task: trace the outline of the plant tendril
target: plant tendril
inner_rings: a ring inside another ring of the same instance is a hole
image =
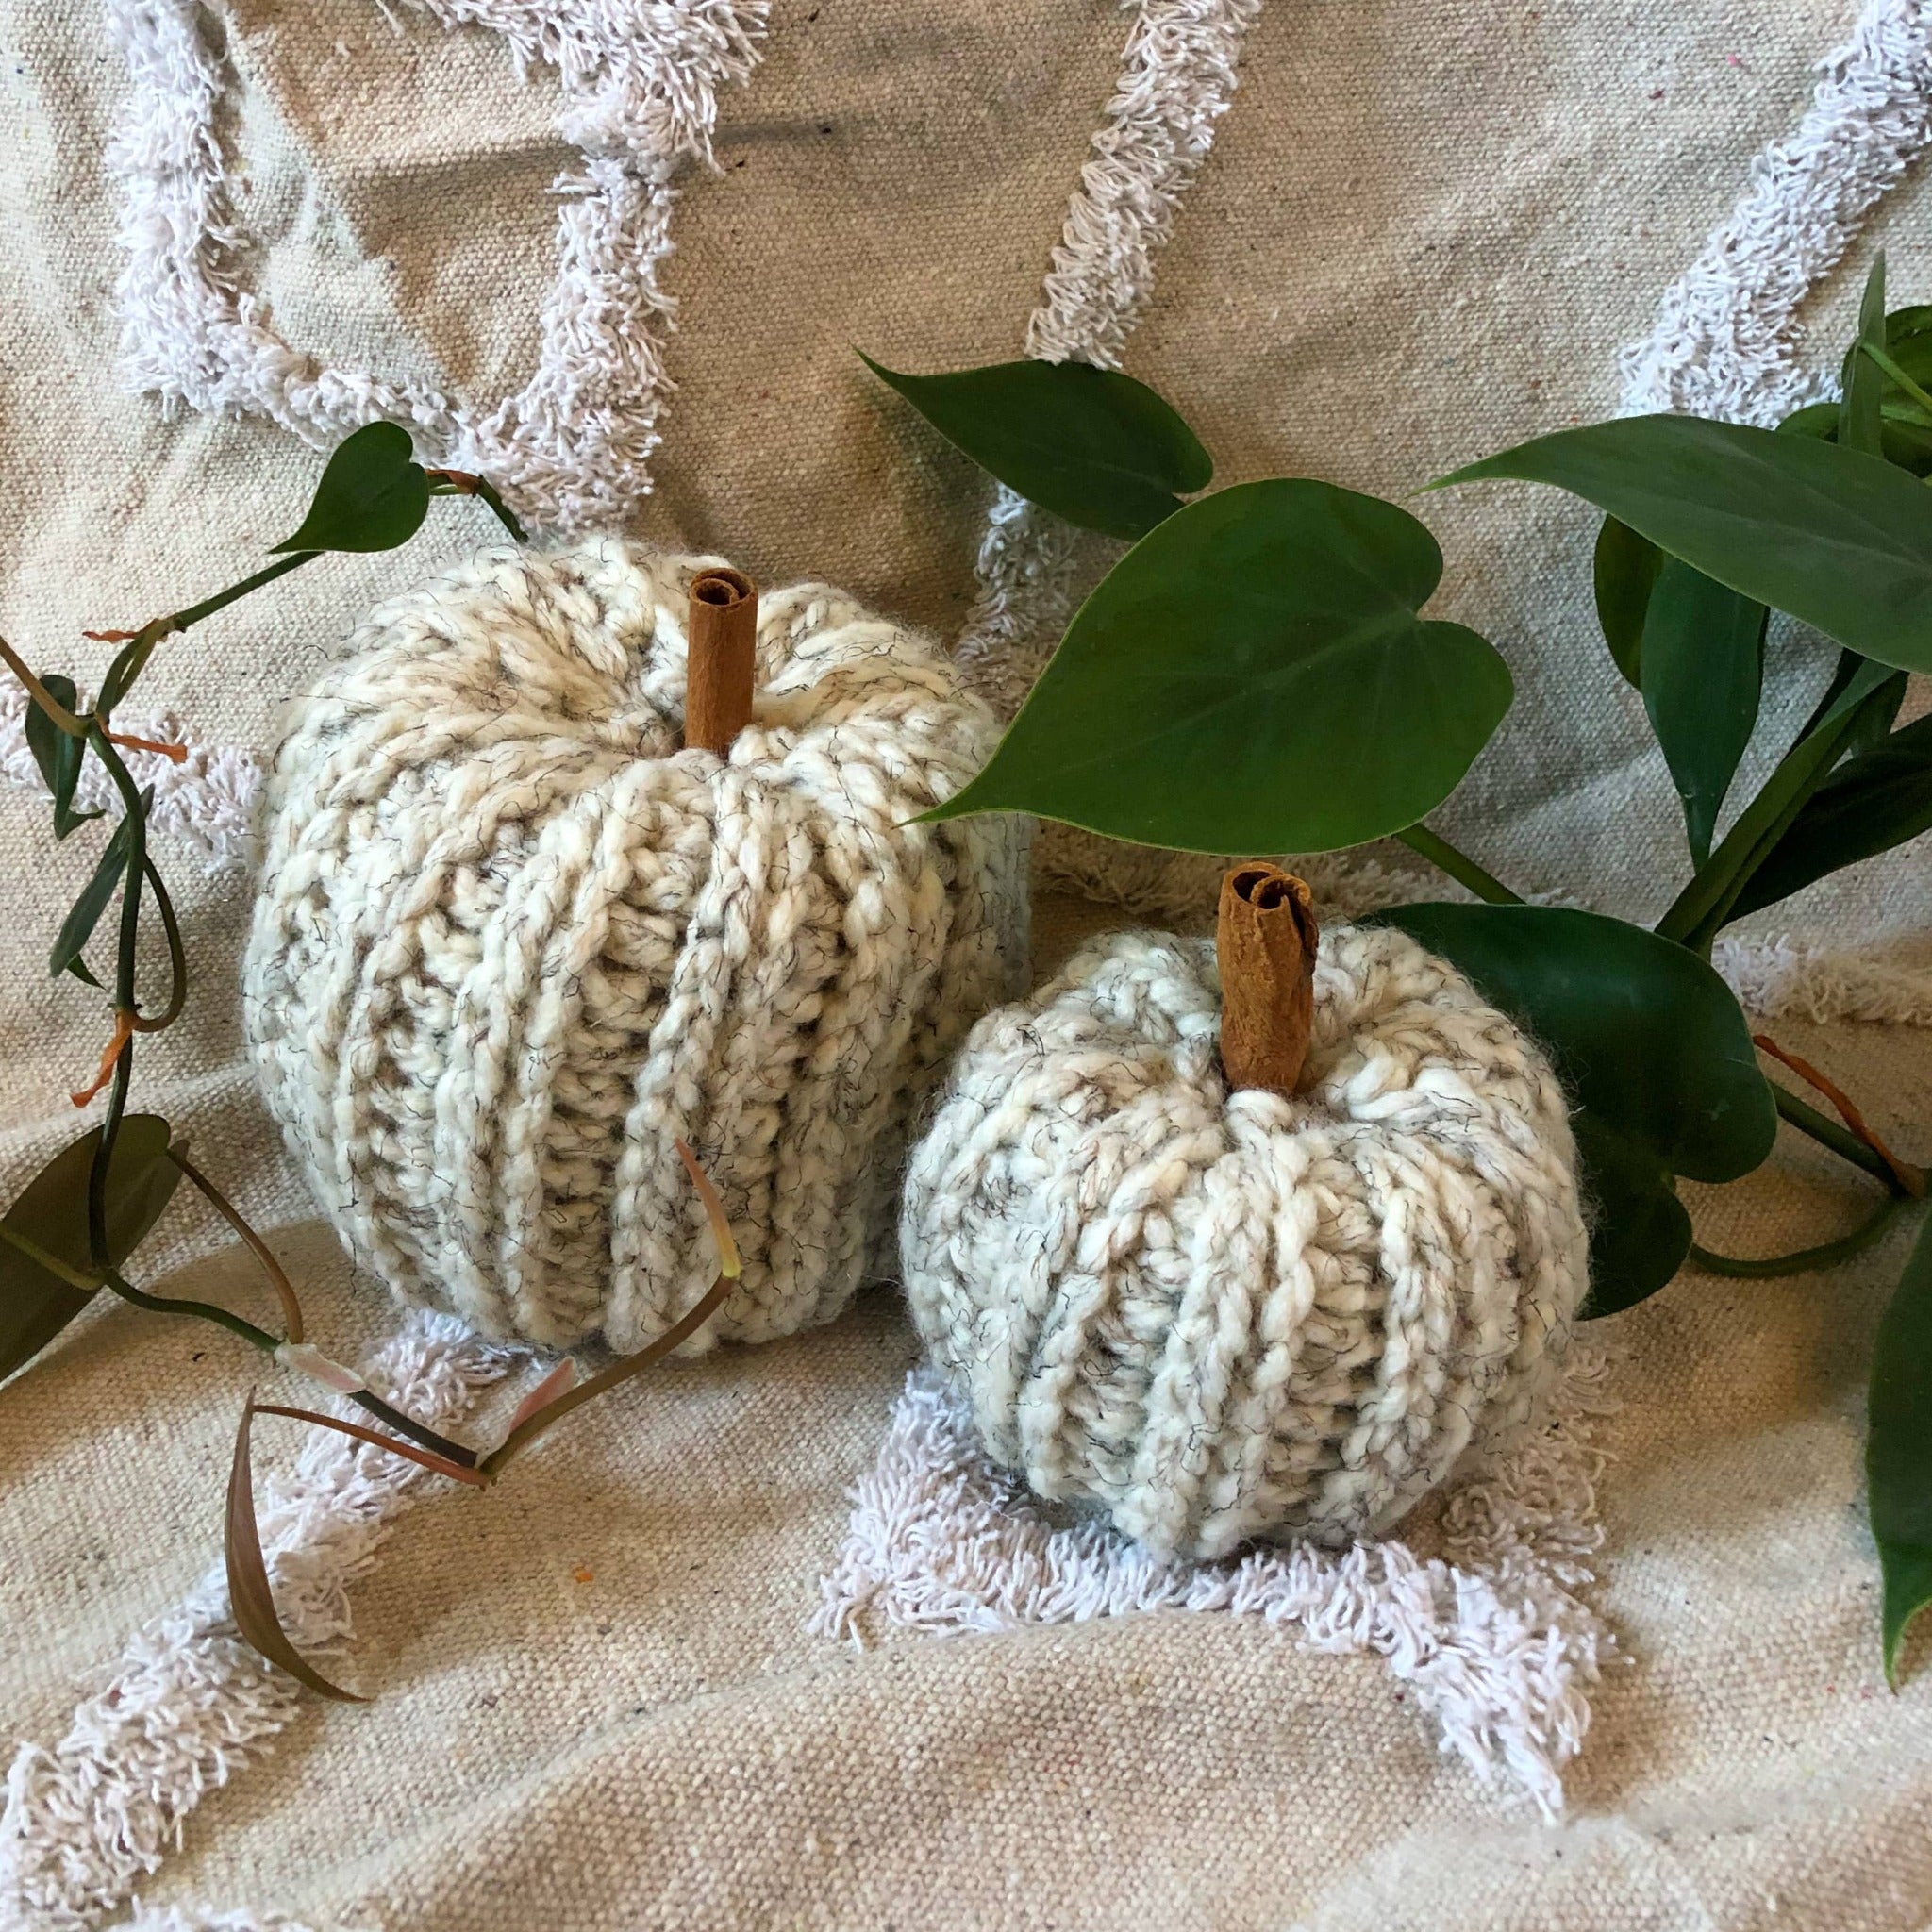
[[[1881,1201],[1869,1219],[1846,1236],[1814,1247],[1783,1256],[1762,1258],[1739,1258],[1717,1254],[1693,1243],[1689,1256],[1698,1265],[1714,1274],[1733,1278],[1755,1279],[1779,1278],[1833,1267],[1857,1257],[1878,1241],[1908,1202],[1904,1195],[1890,1194]]]

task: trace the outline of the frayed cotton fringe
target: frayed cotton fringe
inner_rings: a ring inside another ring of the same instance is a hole
[[[32,1926],[35,1932],[81,1932],[97,1915],[123,1905],[181,1839],[185,1820],[205,1796],[258,1756],[299,1708],[300,1688],[242,1642],[230,1620],[225,1571],[218,1566],[175,1608],[141,1629],[97,1690],[77,1707],[67,1734],[53,1750],[24,1743],[13,1760],[0,1820],[0,1924]],[[426,1475],[417,1465],[331,1433],[310,1431],[290,1472],[263,1484],[258,1509],[263,1546],[284,1626],[297,1648],[325,1668],[352,1634],[347,1587],[371,1567],[391,1520]],[[480,1391],[504,1376],[513,1357],[477,1341],[448,1316],[419,1315],[375,1357],[370,1379],[431,1427],[447,1428],[468,1412]],[[184,1922],[220,1932],[245,1932],[258,1922],[242,1917]],[[134,1921],[155,1932],[175,1932],[164,1915]]]
[[[117,1928],[115,1932],[311,1932],[309,1925],[275,1913],[261,1915],[247,1911],[213,1911],[204,1907],[144,1908],[136,1901],[133,1916]],[[330,1926],[326,1932],[352,1932],[349,1927]]]
[[[670,386],[661,349],[676,306],[660,282],[679,170],[710,162],[718,88],[748,78],[765,25],[767,0],[616,0],[586,9],[550,0],[419,0],[445,27],[479,24],[506,36],[520,65],[545,61],[561,73],[567,104],[558,130],[584,152],[581,164],[557,178],[558,274],[542,306],[537,368],[524,390],[491,408],[434,389],[331,366],[284,341],[238,277],[246,240],[239,225],[218,120],[231,80],[199,0],[108,0],[108,23],[126,60],[133,92],[108,147],[107,169],[119,187],[124,263],[117,284],[125,365],[131,388],[158,394],[167,408],[264,415],[321,449],[370,420],[391,420],[409,429],[425,459],[486,474],[532,522],[564,530],[624,521],[648,492],[661,402]]]
[[[263,784],[262,761],[256,754],[242,747],[189,744],[186,758],[179,764],[158,754],[127,750],[124,758],[138,787],[154,789],[149,822],[151,828],[190,848],[210,873],[250,865],[256,854],[255,817]],[[9,680],[0,688],[0,777],[44,794],[45,788],[26,741],[25,724],[28,701],[24,691]],[[87,760],[75,799],[79,808],[119,814],[119,795],[98,760]],[[184,742],[182,723],[171,714],[131,721],[116,716],[116,728],[155,741]]]
[[[1799,361],[1798,310],[1814,285],[1840,261],[1874,204],[1898,181],[1932,134],[1932,10],[1921,0],[1869,0],[1848,42],[1826,58],[1812,105],[1791,135],[1771,145],[1753,164],[1745,192],[1687,274],[1665,294],[1650,338],[1625,351],[1622,359],[1624,413],[1683,412],[1772,426],[1793,409],[1836,390],[1832,374],[1807,371]]]
[[[1238,84],[1238,61],[1245,37],[1261,14],[1263,0],[1130,0],[1136,13],[1105,125],[1096,133],[1027,333],[1026,355],[1048,362],[1078,358],[1114,367],[1152,296],[1156,255],[1170,239],[1179,203],[1211,148],[1215,128]]]
[[[1167,1608],[1259,1618],[1318,1651],[1381,1655],[1436,1724],[1443,1751],[1458,1755],[1483,1781],[1512,1784],[1553,1819],[1563,1806],[1561,1770],[1581,1746],[1590,1720],[1589,1693],[1612,1645],[1604,1624],[1583,1598],[1603,1537],[1595,1517],[1595,1487],[1604,1460],[1591,1443],[1587,1417],[1608,1408],[1602,1355],[1576,1345],[1550,1410],[1517,1444],[1449,1495],[1442,1519],[1445,1557],[1421,1560],[1401,1541],[1360,1542],[1341,1553],[1301,1546],[1203,1565],[1162,1562],[1098,1522],[1056,1528],[1018,1482],[985,1458],[965,1409],[926,1368],[913,1372],[894,1407],[877,1464],[855,1489],[849,1529],[809,1628],[859,1644],[887,1632],[996,1632]]]
[[[1784,934],[1768,938],[1721,937],[1713,948],[1712,962],[1748,1011],[1766,1018],[1791,1017],[1822,1024],[1850,1021],[1932,1027],[1932,970],[1924,961],[1890,960],[1879,947],[1855,953],[1812,946]]]
[[[1171,237],[1179,205],[1211,148],[1215,128],[1238,84],[1241,46],[1262,11],[1263,0],[1129,0],[1135,14],[1105,124],[1095,135],[1024,341],[1027,357],[1049,361],[1082,360],[1115,368],[1129,334],[1152,299],[1157,254]],[[955,653],[968,678],[1003,718],[1010,718],[1071,616],[1078,588],[1117,547],[1095,543],[1002,487],[996,494],[976,562],[978,591]]]

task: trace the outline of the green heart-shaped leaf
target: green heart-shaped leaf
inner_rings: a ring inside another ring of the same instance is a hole
[[[1932,828],[1932,717],[1924,717],[1841,766],[1807,801],[1762,865],[1754,873],[1730,911],[1734,920],[1777,902],[1838,870],[1890,849]]]
[[[1881,1323],[1875,1343],[1868,1404],[1867,1479],[1871,1524],[1879,1551],[1883,1579],[1882,1633],[1884,1665],[1889,1679],[1895,1683],[1901,1643],[1909,1622],[1932,1601],[1932,1220],[1927,1220]]]
[[[1580,1112],[1573,1121],[1585,1195],[1591,1208],[1591,1286],[1580,1318],[1598,1319],[1635,1306],[1668,1285],[1688,1257],[1693,1239],[1692,1219],[1677,1194],[1670,1170],[1641,1139],[1620,1132],[1593,1115]]]
[[[1150,388],[1124,375],[1075,362],[1021,361],[926,376],[893,372],[862,356],[874,374],[904,396],[947,440],[1016,493],[1073,524],[1127,540],[1142,537],[1179,508],[1179,496],[1206,490],[1212,476],[1212,460],[1183,419]]]
[[[352,433],[333,452],[316,489],[307,516],[296,533],[273,548],[277,553],[326,551],[377,552],[398,547],[415,534],[428,511],[429,485],[425,472],[413,460],[410,438],[398,425],[376,421]]]
[[[125,1118],[116,1140],[108,1180],[108,1253],[117,1268],[135,1251],[163,1213],[180,1179],[180,1171],[166,1156],[172,1134],[165,1119],[137,1113]],[[75,1271],[92,1274],[87,1222],[88,1181],[101,1136],[98,1126],[60,1151],[27,1186],[0,1223]],[[91,1300],[92,1295],[61,1279],[5,1241],[0,1241],[0,1378],[37,1355]]]
[[[1671,558],[1659,573],[1647,606],[1641,647],[1640,685],[1645,707],[1683,805],[1687,839],[1695,865],[1707,861],[1723,803],[1752,736],[1759,709],[1768,609]]]
[[[1876,457],[1816,439],[1681,416],[1624,419],[1547,436],[1457,472],[1437,486],[1506,478],[1552,484],[1591,502],[1672,555],[1749,599],[1790,614],[1870,658],[1907,670],[1932,670],[1932,494],[1908,473]]]
[[[78,825],[104,815],[98,811],[75,812],[72,806],[86,754],[86,741],[58,728],[37,703],[28,700],[25,720],[25,735],[29,749],[53,798],[55,836],[62,841]],[[73,679],[52,673],[41,678],[49,695],[72,713],[78,710],[78,693]]]
[[[1309,852],[1361,843],[1415,824],[1454,789],[1506,713],[1513,691],[1508,670],[1491,645],[1469,629],[1417,615],[1441,580],[1441,555],[1426,527],[1398,507],[1317,481],[1272,480],[1235,487],[1186,507],[1134,547],[1087,600],[986,770],[929,819],[1000,808],[1034,812],[1133,842],[1219,853]]]
[[[1545,1048],[1574,1102],[1585,1190],[1594,1206],[1590,1314],[1629,1307],[1667,1283],[1688,1253],[1691,1228],[1669,1186],[1672,1174],[1713,1182],[1734,1180],[1758,1167],[1771,1151],[1777,1125],[1774,1098],[1757,1062],[1747,1024],[1731,991],[1710,967],[1684,948],[1624,922],[1583,911],[1524,906],[1428,904],[1404,907],[1378,916],[1457,965],[1486,998],[1519,1021]]]

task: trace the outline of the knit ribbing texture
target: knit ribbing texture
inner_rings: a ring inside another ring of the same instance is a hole
[[[863,1281],[890,1269],[905,1123],[975,1016],[1025,982],[1025,825],[1007,816],[926,827],[907,823],[962,785],[991,755],[996,727],[934,645],[816,583],[767,595],[760,612],[756,714],[726,758],[680,748],[689,581],[716,559],[656,556],[609,538],[547,554],[490,551],[375,612],[297,708],[271,779],[265,867],[242,985],[250,1042],[265,1097],[353,1257],[407,1300],[447,1308],[488,1333],[565,1347],[598,1332],[625,1353],[651,1341],[706,1291],[717,1266],[704,1213],[675,1147],[686,1140],[722,1193],[744,1263],[742,1282],[695,1343],[770,1339],[833,1317]]]
[[[990,1453],[1048,1500],[1092,1504],[1158,1555],[1218,1557],[1254,1536],[1340,1543],[1387,1528],[1476,1445],[1493,1444],[1524,1421],[1566,1340],[1587,1281],[1586,1241],[1565,1101],[1541,1054],[1452,968],[1395,930],[1340,925],[1322,934],[1309,1091],[1296,1099],[1227,1088],[1218,1059],[1220,993],[1212,944],[1143,932],[1097,941],[1029,1000],[988,1015],[972,1033],[909,1165],[900,1236],[907,1291],[933,1362],[971,1408]]]

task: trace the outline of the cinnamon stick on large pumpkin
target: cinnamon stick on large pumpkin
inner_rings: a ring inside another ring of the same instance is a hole
[[[690,585],[685,745],[727,755],[737,736],[752,716],[758,592],[750,579],[734,569],[720,567],[702,571]]]
[[[1272,864],[1257,862],[1231,870],[1222,881],[1216,945],[1223,997],[1221,1054],[1230,1089],[1258,1088],[1291,1097],[1302,1082],[1312,1030],[1313,972],[1320,932],[1307,884]]]

